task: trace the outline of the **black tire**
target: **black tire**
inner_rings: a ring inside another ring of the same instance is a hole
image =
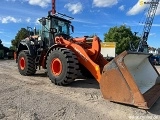
[[[18,68],[21,75],[27,76],[34,75],[36,71],[35,61],[33,57],[29,55],[29,52],[27,51],[22,51],[19,53],[18,60]],[[22,65],[23,63],[24,60],[24,65]]]
[[[81,63],[79,66],[81,74],[82,74],[82,76],[86,77],[84,78],[94,79],[94,77],[89,70],[85,68]]]
[[[48,57],[47,58],[47,73],[50,79],[54,84],[59,85],[66,85],[74,81],[78,76],[79,69],[78,62],[76,55],[70,50],[65,48],[56,48],[54,49],[50,52]],[[61,71],[57,76],[53,71],[53,62],[56,58],[57,59],[59,60],[61,64],[60,63],[61,67]]]

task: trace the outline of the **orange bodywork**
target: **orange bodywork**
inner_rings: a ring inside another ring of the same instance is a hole
[[[62,38],[64,37],[56,37],[55,39],[55,43],[58,44],[64,45],[65,47],[69,49],[75,53],[78,59],[79,63],[81,63],[83,65],[88,69],[98,82],[100,82],[101,74],[103,67],[109,62],[107,61],[106,61],[103,57],[100,52],[101,50],[100,41],[98,37],[94,37],[93,40],[92,45],[90,45],[86,43],[86,39],[85,37],[83,38],[77,38],[70,40],[66,40]]]
[[[55,34],[53,34],[54,40],[50,42],[47,46],[43,45],[41,53],[36,56],[32,55],[35,59],[36,65],[42,66],[45,70],[47,68],[46,66],[47,56],[49,59],[51,53],[53,49],[58,48],[67,48],[74,52],[77,57],[79,63],[83,65],[94,77],[99,83],[102,94],[104,99],[111,101],[127,104],[133,105],[143,109],[150,109],[151,107],[156,101],[160,96],[160,75],[154,66],[150,62],[151,54],[126,51],[122,52],[120,55],[116,56],[113,60],[109,62],[105,59],[101,53],[101,46],[100,41],[98,37],[89,38],[85,37],[79,38],[68,38],[68,35],[65,40],[62,36],[55,37]],[[48,77],[54,81],[63,73],[63,62],[58,58],[54,58],[51,62],[50,68],[49,70],[54,74]],[[26,62],[24,57],[21,57],[19,61],[21,71],[24,70],[27,63]],[[55,0],[52,0],[52,11],[48,11],[55,15],[56,13],[55,4]],[[30,37],[26,38],[26,40],[31,40],[38,39],[37,35]],[[58,85],[65,85],[69,83],[65,79],[62,84],[58,84],[55,82]],[[18,54],[17,56],[15,52],[14,57],[17,61]],[[53,32],[51,28],[50,30],[51,34]],[[68,16],[61,14],[60,15],[68,17]],[[62,17],[60,21],[64,21]],[[72,75],[77,75],[77,72]],[[60,79],[64,79],[61,76]],[[76,79],[73,76],[72,79]],[[25,45],[22,45],[22,49],[23,47]],[[75,70],[79,71],[76,68]],[[58,15],[56,19],[60,17],[58,17]],[[43,41],[45,42],[45,38]],[[65,77],[68,78],[68,76]]]
[[[54,42],[55,44],[48,49],[44,49],[41,53],[40,60],[38,65],[46,69],[46,61],[49,54],[53,49],[58,47],[67,48],[74,52],[77,57],[79,63],[83,65],[94,77],[99,83],[102,94],[105,99],[116,102],[133,105],[143,109],[149,109],[156,101],[160,96],[160,76],[153,65],[149,61],[151,54],[140,53],[134,52],[125,51],[119,55],[115,57],[112,61],[108,62],[102,55],[100,52],[101,51],[101,47],[99,38],[95,36],[92,40],[92,42],[88,42],[86,37],[69,39],[67,40],[62,37],[55,37]],[[61,61],[57,58],[52,60],[51,65],[51,69],[54,76],[59,76],[63,69]],[[20,61],[21,69],[24,69],[25,63],[24,58],[21,58]],[[15,53],[15,58],[17,58],[16,55]]]

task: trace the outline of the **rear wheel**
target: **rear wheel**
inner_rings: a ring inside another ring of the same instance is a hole
[[[51,81],[57,85],[66,85],[72,82],[77,78],[78,74],[79,71],[77,70],[79,69],[78,62],[76,55],[70,50],[65,48],[56,48],[54,49],[50,52],[48,57],[47,58],[47,73]]]
[[[21,75],[28,76],[26,75],[30,76],[28,75],[34,75],[36,71],[35,61],[33,57],[29,55],[29,52],[27,51],[22,51],[19,53],[18,60],[18,68]]]

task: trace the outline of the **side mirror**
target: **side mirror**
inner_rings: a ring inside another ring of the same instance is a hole
[[[50,28],[50,32],[53,33],[57,33],[57,29],[55,28]]]
[[[46,24],[46,18],[44,17],[42,17],[42,25],[45,26]]]
[[[71,25],[71,29],[74,34],[74,27],[75,26]]]

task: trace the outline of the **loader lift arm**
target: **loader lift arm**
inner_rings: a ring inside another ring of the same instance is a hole
[[[56,44],[64,45],[65,47],[66,48],[67,48],[73,51],[76,55],[78,59],[79,63],[80,63],[88,69],[97,81],[100,82],[101,76],[102,71],[104,66],[109,62],[107,61],[103,58],[103,57],[100,52],[101,48],[100,46],[100,42],[99,38],[95,36],[93,39],[92,44],[91,46],[86,44],[86,38],[77,39],[75,38],[68,40],[66,40],[62,37],[56,37],[55,40]],[[79,45],[78,43],[79,41]]]

